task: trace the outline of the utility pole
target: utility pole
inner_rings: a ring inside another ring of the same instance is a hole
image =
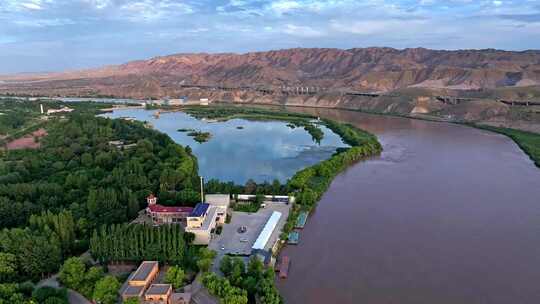
[[[204,186],[203,182],[203,178],[204,177],[200,176],[200,187],[201,191],[200,189],[201,197],[201,203],[204,203],[204,195],[203,184]]]

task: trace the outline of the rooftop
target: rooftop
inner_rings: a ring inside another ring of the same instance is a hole
[[[170,291],[168,290],[172,290],[172,285],[170,284],[152,284],[149,288],[146,293],[146,295],[165,295]]]
[[[131,279],[131,281],[146,281],[151,272],[153,268],[158,266],[158,262],[156,261],[144,261],[140,265]]]
[[[275,211],[274,211],[266,223],[263,229],[252,247],[253,250],[263,250],[275,229],[281,217],[281,212]]]
[[[136,296],[141,296],[143,291],[144,291],[144,286],[136,286],[128,285],[124,291],[123,294],[123,296],[127,297]]]
[[[157,204],[155,205],[149,205],[148,208],[151,212],[164,213],[187,213],[191,214],[193,212],[194,208],[190,207],[174,206],[165,206]]]
[[[206,230],[208,230],[212,228],[212,224],[213,224],[216,217],[216,215],[218,208],[221,210],[221,208],[215,206],[209,209],[208,216],[207,216],[202,224],[202,225],[201,229]]]
[[[190,215],[192,217],[200,217],[204,215],[207,211],[209,207],[209,204],[205,203],[198,203],[193,210]]]

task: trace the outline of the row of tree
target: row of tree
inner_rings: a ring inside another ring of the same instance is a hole
[[[143,260],[155,260],[168,263],[187,266],[193,268],[193,264],[197,261],[192,261],[196,256],[196,249],[188,245],[193,239],[193,234],[186,233],[177,225],[165,225],[157,227],[149,225],[129,224],[118,224],[114,225],[105,225],[94,231],[93,235],[90,241],[90,249],[93,257],[102,263],[124,261],[128,261],[139,262]]]
[[[205,192],[210,193],[224,193],[233,195],[240,194],[253,194],[276,195],[286,195],[289,193],[289,189],[286,184],[279,183],[281,182],[276,179],[270,183],[266,181],[261,183],[257,183],[251,179],[248,180],[245,185],[238,185],[233,182],[222,182],[216,179],[209,179],[205,184]]]

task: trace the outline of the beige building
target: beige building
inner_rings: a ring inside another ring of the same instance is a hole
[[[208,202],[197,204],[192,213],[187,218],[187,223],[186,232],[194,233],[195,237],[193,244],[200,245],[208,245],[212,237],[212,232],[216,227],[224,224],[226,219],[227,212],[230,202],[230,195],[211,194],[204,197]]]
[[[207,194],[206,196],[205,194],[205,199],[208,204],[212,206],[218,207],[216,221],[219,224],[224,224],[226,219],[227,212],[230,204],[230,195],[226,194]]]
[[[191,302],[191,293],[174,293],[173,289],[171,284],[162,284],[154,283],[158,277],[159,269],[159,265],[157,261],[144,261],[128,279],[127,284],[121,293],[122,301],[124,301],[130,298],[138,298],[140,303],[149,304],[187,304]]]
[[[136,297],[141,298],[146,290],[152,283],[156,278],[159,271],[159,265],[157,261],[144,261],[130,277],[128,280],[128,285],[122,294],[122,299],[125,300],[132,297]]]
[[[172,286],[171,284],[152,284],[145,294],[145,299],[146,303],[151,304],[172,304],[171,297],[173,293]]]

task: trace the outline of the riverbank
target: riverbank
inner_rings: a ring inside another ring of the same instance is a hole
[[[473,127],[505,135],[512,139],[533,161],[538,168],[540,168],[540,134],[507,128],[503,128],[484,125],[468,124]]]
[[[293,104],[295,105],[286,105],[287,107],[291,107],[321,109],[325,109],[355,112],[367,114],[411,119],[416,120],[457,124],[489,131],[508,136],[510,138],[517,144],[524,153],[528,155],[535,164],[540,168],[540,133],[529,132],[517,129],[507,128],[468,122],[459,120],[455,120],[423,114],[417,114],[409,115],[403,114],[361,110],[362,109],[354,109],[338,107],[317,106],[301,105]],[[264,103],[252,103],[257,106],[272,107],[282,107],[284,106]],[[247,104],[239,102],[241,103],[233,103],[237,106],[244,106]],[[225,102],[223,104],[229,104],[231,103]]]

